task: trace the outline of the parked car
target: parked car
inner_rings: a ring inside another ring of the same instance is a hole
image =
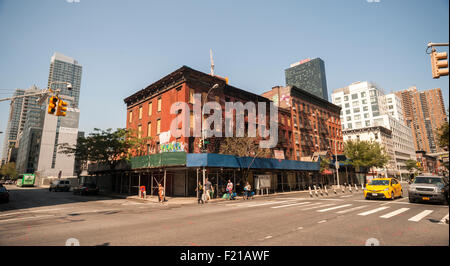
[[[71,186],[69,180],[56,180],[52,182],[49,188],[49,191],[56,191],[54,192],[61,191],[69,191]]]
[[[73,192],[74,194],[85,195],[97,195],[99,191],[99,190],[98,186],[92,183],[86,183],[79,186],[75,187],[74,186]]]
[[[8,203],[9,201],[9,191],[5,188],[7,187],[0,186],[0,202],[4,202]]]
[[[384,199],[389,199],[393,200],[397,197],[402,197],[403,193],[401,184],[396,179],[392,178],[375,178],[368,184],[364,190],[364,195],[365,199],[379,198]]]
[[[421,175],[416,177],[413,183],[409,185],[408,192],[409,202],[413,203],[418,201],[439,202],[444,204],[448,204],[449,190],[449,184],[447,179],[441,176]]]

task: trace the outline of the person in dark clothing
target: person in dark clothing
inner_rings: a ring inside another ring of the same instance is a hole
[[[196,189],[194,190],[198,192],[198,204],[202,203],[203,204],[204,202],[202,197],[203,195],[203,187],[200,181],[199,181]]]

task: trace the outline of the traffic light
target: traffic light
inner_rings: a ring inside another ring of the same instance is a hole
[[[65,112],[67,109],[67,102],[65,102],[61,99],[60,99],[58,104],[57,113],[56,111],[56,116],[66,116],[66,112]]]
[[[203,143],[203,139],[200,139],[199,142],[198,146],[200,147],[198,148],[202,148],[204,144]]]
[[[421,167],[421,163],[419,162],[417,162],[416,165],[417,167]]]
[[[437,53],[435,49],[433,49],[431,55],[431,57],[432,75],[434,79],[438,79],[441,76],[447,76],[449,73],[448,66],[447,57],[447,53],[445,52]]]
[[[53,95],[50,99],[48,107],[48,114],[54,114],[56,110],[56,105],[59,99],[57,98],[59,97],[54,96]]]

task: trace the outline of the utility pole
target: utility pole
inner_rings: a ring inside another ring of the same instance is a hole
[[[338,188],[340,188],[339,179],[339,174],[338,170],[339,168],[339,164],[337,156],[337,141],[335,141],[335,166],[336,170],[337,182]]]

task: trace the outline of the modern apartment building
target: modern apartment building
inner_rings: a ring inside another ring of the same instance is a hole
[[[60,95],[68,104],[66,116],[56,116],[44,112],[41,141],[40,145],[37,171],[41,177],[58,176],[60,171],[63,177],[74,176],[74,157],[65,155],[58,152],[58,145],[64,143],[75,146],[78,134],[79,116],[80,112],[78,108],[80,92],[82,66],[74,59],[59,53],[54,53],[51,59],[48,87],[61,90]],[[66,85],[54,82],[70,82],[72,85],[72,90],[68,90]]]
[[[306,59],[296,63],[291,64],[290,68],[286,69],[285,72],[286,86],[294,86],[298,88],[308,92],[316,96],[328,101],[328,93],[326,79],[325,68],[324,61],[318,57],[314,59]]]
[[[375,141],[381,143],[390,157],[390,160],[385,169],[378,169],[391,177],[400,174],[407,175],[407,171],[404,162],[409,159],[415,159],[415,151],[413,147],[411,130],[407,127],[402,118],[402,109],[400,99],[393,94],[385,94],[377,85],[366,81],[367,82],[356,82],[346,87],[335,90],[332,94],[332,102],[342,108],[340,116],[343,130],[344,141],[352,139],[357,140]]]
[[[439,88],[423,91],[418,91],[416,87],[411,87],[408,89],[394,93],[402,100],[403,116],[406,123],[412,130],[412,136],[414,145],[416,151],[424,151],[429,154],[430,153],[442,152],[444,150],[438,146],[437,135],[439,128],[447,121],[447,117],[446,113],[441,89]]]
[[[27,97],[19,98],[13,100],[11,103],[10,112],[8,119],[8,121],[4,142],[2,154],[2,162],[4,163],[10,161],[16,161],[17,150],[19,147],[19,141],[25,127],[26,121],[29,114],[35,112],[35,110],[39,108],[36,102],[37,96],[31,96]],[[38,92],[36,86],[32,86],[26,90],[18,89],[14,92],[13,96],[17,96],[35,93]],[[16,156],[12,156],[13,152]]]

